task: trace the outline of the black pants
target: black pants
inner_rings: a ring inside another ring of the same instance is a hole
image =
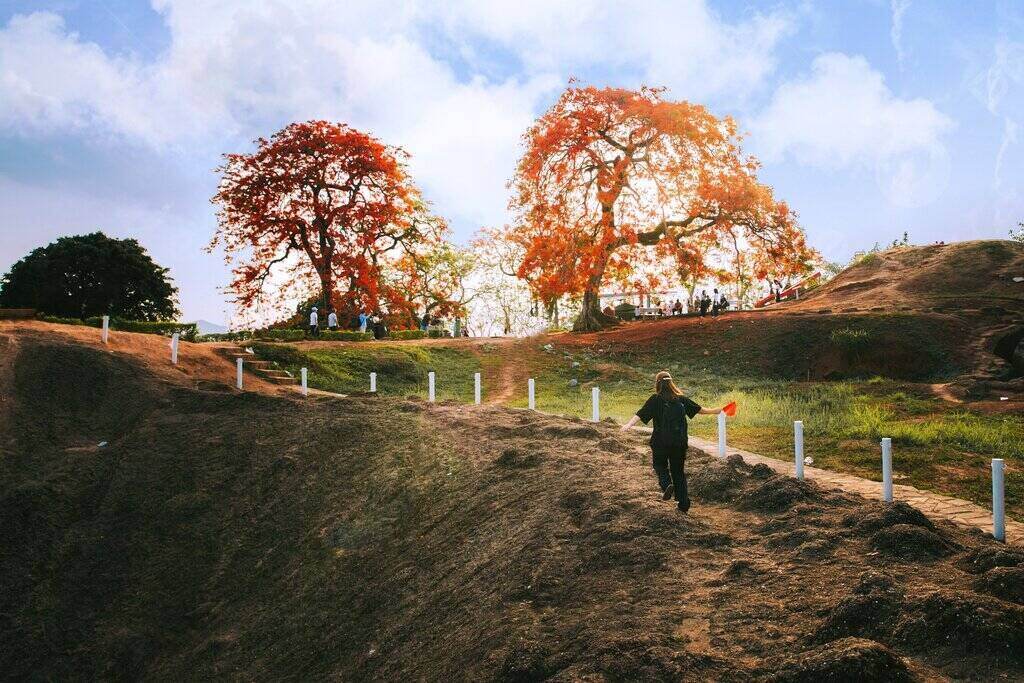
[[[319,333],[319,329],[318,325],[310,325],[309,330],[309,335],[312,336],[318,336]]]
[[[673,484],[675,497],[681,508],[688,509],[690,504],[684,469],[684,462],[687,445],[680,447],[665,448],[652,446],[653,456],[653,467],[658,477],[662,491]]]

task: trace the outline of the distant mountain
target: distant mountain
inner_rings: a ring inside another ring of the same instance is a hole
[[[199,334],[219,334],[228,332],[228,328],[206,320],[198,320],[196,323]]]

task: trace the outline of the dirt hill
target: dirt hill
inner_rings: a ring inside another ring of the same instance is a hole
[[[367,396],[302,398],[293,392],[233,391],[215,364],[187,373],[162,366],[163,349],[130,334],[116,352],[85,339],[4,325],[0,329],[0,428],[0,669],[11,679],[121,679],[562,680],[883,680],[1024,677],[1024,551],[948,525],[934,525],[912,508],[877,504],[791,480],[734,459],[726,464],[692,451],[688,464],[695,507],[687,517],[659,499],[641,435],[622,436],[612,427],[496,407],[476,407]]]

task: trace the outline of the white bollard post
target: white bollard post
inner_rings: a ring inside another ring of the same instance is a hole
[[[428,374],[428,398],[430,402],[435,402],[435,372],[431,371]]]
[[[371,393],[376,393],[377,389],[376,383],[377,377],[377,372],[371,372],[369,376],[370,378],[370,389],[369,389]]]
[[[886,502],[893,502],[893,496],[892,461],[891,438],[883,438],[881,443],[882,449],[883,488],[883,500]]]
[[[476,406],[481,404],[482,393],[481,373],[477,372],[478,373],[474,373],[474,399]]]
[[[105,315],[102,318],[102,328],[101,337],[104,344],[108,344],[109,328],[109,316]]]
[[[724,412],[720,412],[718,415],[718,456],[725,459],[726,453],[726,416]]]
[[[307,368],[302,366],[301,371],[301,392],[303,396],[308,396],[307,372]]]
[[[1000,542],[1005,542],[1004,476],[1004,463],[1003,459],[993,459],[991,464],[992,470],[992,502],[993,524],[993,537]]]
[[[600,391],[598,387],[592,387],[592,422],[600,422],[600,411],[599,407]]]
[[[803,422],[798,420],[794,422],[795,456],[795,475],[797,479],[804,480],[804,445]]]
[[[240,391],[243,387],[243,358],[236,358],[236,386]]]
[[[178,360],[178,355],[179,333],[176,332],[172,334],[171,341],[171,360],[172,364],[177,364]]]
[[[535,381],[532,377],[528,381],[528,405],[530,410],[535,410],[536,406],[535,399]]]

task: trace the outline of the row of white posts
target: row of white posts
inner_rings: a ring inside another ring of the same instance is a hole
[[[992,476],[992,503],[993,537],[997,540],[1005,542],[1005,501],[1004,478],[1004,459],[996,458],[991,460]],[[882,499],[886,502],[893,502],[894,496],[892,462],[892,438],[882,438],[881,443],[882,477]],[[797,479],[804,480],[804,438],[802,421],[794,421],[794,429],[795,475]],[[719,415],[720,434],[719,449],[720,455],[724,454],[724,416]]]
[[[1000,541],[1005,541],[1005,518],[1004,459],[993,459],[991,463],[992,471],[992,499],[993,537]],[[883,438],[881,442],[882,470],[882,497],[885,502],[893,502],[892,447],[891,438]],[[794,454],[795,478],[804,480],[804,426],[802,421],[794,421]],[[718,413],[718,456],[725,459],[727,448],[726,414]],[[591,391],[592,407],[591,421],[600,422],[600,389],[594,386]],[[536,384],[534,378],[528,378],[528,408],[536,411]],[[428,400],[433,403],[436,399],[436,374],[432,370],[428,375]],[[482,394],[481,375],[478,371],[474,376],[474,402],[481,405]],[[174,332],[171,339],[171,363],[177,365],[178,357],[179,334]],[[243,387],[243,359],[239,357],[236,361],[236,386],[240,391]],[[301,372],[301,392],[303,396],[308,396],[308,368],[302,367]],[[102,341],[108,343],[109,316],[103,316]],[[369,373],[369,392],[377,392],[377,373]]]

